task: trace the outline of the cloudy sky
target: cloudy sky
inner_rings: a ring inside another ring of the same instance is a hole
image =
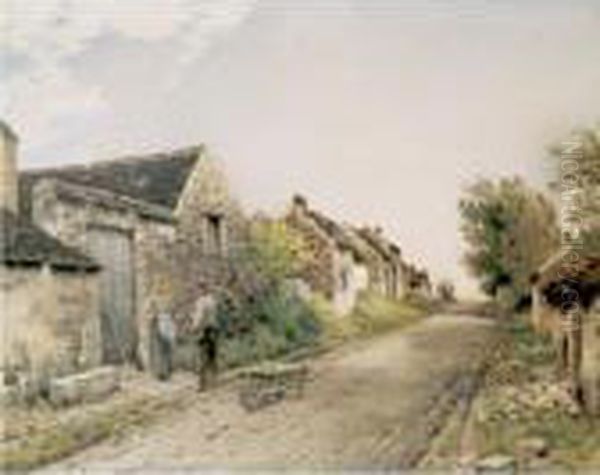
[[[407,257],[430,267],[436,277],[452,277],[465,289],[473,286],[461,268],[456,204],[461,188],[475,177],[522,174],[541,186],[544,180],[544,148],[575,126],[598,121],[600,114],[600,2],[588,0],[287,0],[0,0],[0,115],[10,121],[21,137],[21,167],[32,167],[60,163],[88,161],[206,142],[226,163],[237,193],[250,209],[280,210],[294,191],[302,191],[314,205],[343,219],[384,226],[401,244]]]

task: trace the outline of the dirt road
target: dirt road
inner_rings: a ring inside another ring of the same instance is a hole
[[[348,346],[312,361],[310,366],[313,377],[303,399],[286,401],[254,413],[247,413],[239,406],[236,391],[229,386],[195,397],[186,410],[150,427],[132,433],[122,440],[108,442],[89,449],[51,469],[63,472],[70,468],[100,469],[105,473],[124,468],[141,470],[182,468],[201,469],[230,467],[259,468],[361,468],[404,467],[411,464],[420,453],[435,427],[435,410],[443,397],[450,394],[481,360],[484,349],[489,348],[496,332],[492,324],[482,319],[460,316],[435,316],[407,330]]]

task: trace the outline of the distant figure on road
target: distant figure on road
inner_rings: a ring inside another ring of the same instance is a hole
[[[196,331],[198,358],[198,390],[203,391],[216,383],[218,372],[218,354],[219,332],[216,313],[216,303],[211,295],[201,299],[197,302],[195,315],[196,319]]]

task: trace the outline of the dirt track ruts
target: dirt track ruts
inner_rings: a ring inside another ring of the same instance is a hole
[[[237,393],[231,385],[198,396],[187,409],[153,425],[133,432],[123,439],[104,443],[86,450],[47,470],[63,472],[67,469],[99,469],[104,473],[123,468],[145,471],[158,469],[259,468],[395,468],[410,466],[423,448],[424,440],[436,429],[430,425],[437,406],[470,375],[494,340],[497,331],[489,321],[472,316],[434,316],[409,329],[345,347],[310,361],[312,377],[303,399],[286,401],[254,413],[246,413],[238,404]]]

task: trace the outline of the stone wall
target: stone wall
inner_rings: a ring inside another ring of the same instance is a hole
[[[404,299],[407,293],[407,289],[406,280],[404,275],[404,266],[401,257],[398,257],[394,264],[394,297],[398,299]]]
[[[110,193],[48,179],[39,181],[34,187],[32,216],[35,222],[53,236],[88,253],[90,249],[89,230],[98,227],[121,231],[133,239],[135,288],[135,309],[140,363],[149,368],[151,346],[150,321],[160,308],[166,308],[173,312],[177,320],[180,333],[186,331],[196,299],[224,287],[235,266],[236,251],[245,237],[245,221],[241,209],[231,196],[225,174],[219,162],[203,151],[196,167],[189,178],[176,209],[172,210]],[[214,225],[216,221],[220,230],[218,249],[214,245]]]
[[[164,219],[152,219],[141,214],[137,205],[144,206],[138,203],[123,203],[121,207],[111,200],[111,196],[101,196],[102,200],[97,200],[93,190],[51,180],[40,180],[33,191],[33,201],[32,218],[41,227],[60,240],[85,252],[90,254],[90,229],[105,228],[126,233],[131,236],[133,247],[133,264],[135,293],[134,302],[139,342],[139,355],[142,364],[146,366],[149,361],[149,321],[155,312],[156,305],[166,303],[157,301],[156,289],[162,279],[170,280],[173,269],[171,256],[175,233],[174,223]],[[79,199],[74,199],[72,193],[65,197],[65,189],[79,192]],[[162,294],[163,301],[169,299]]]
[[[334,269],[335,263],[339,258],[335,244],[331,238],[312,221],[310,217],[303,215],[300,210],[295,210],[286,217],[286,223],[302,237],[306,250],[307,255],[306,264],[301,274],[302,279],[308,283],[312,291],[321,294],[329,300],[333,300],[338,286]]]
[[[15,369],[39,380],[55,375],[64,375],[96,366],[100,363],[100,334],[98,304],[98,276],[95,272],[90,274],[52,271],[48,268],[4,268],[0,268],[0,288],[2,317],[0,341],[4,370]]]
[[[341,315],[349,313],[355,306],[360,292],[366,290],[369,282],[368,275],[368,269],[363,265],[356,262],[352,253],[348,251],[335,253],[334,268],[334,272],[338,277],[336,280],[336,287],[333,300],[334,309]]]
[[[182,326],[186,327],[198,298],[208,294],[213,294],[226,285],[235,268],[239,253],[247,234],[247,224],[240,206],[231,194],[226,174],[220,161],[203,149],[196,167],[189,178],[175,213],[178,222],[174,250],[174,261],[176,284],[176,306],[178,317],[183,320]],[[219,236],[215,240],[217,227]]]
[[[307,250],[308,257],[301,275],[302,279],[308,283],[312,291],[319,293],[332,302],[335,312],[341,315],[345,315],[353,309],[361,291],[371,288],[376,278],[380,268],[377,263],[372,262],[362,263],[358,262],[353,252],[340,247],[333,238],[324,231],[303,208],[302,204],[296,204],[286,218],[287,224],[301,235]]]

